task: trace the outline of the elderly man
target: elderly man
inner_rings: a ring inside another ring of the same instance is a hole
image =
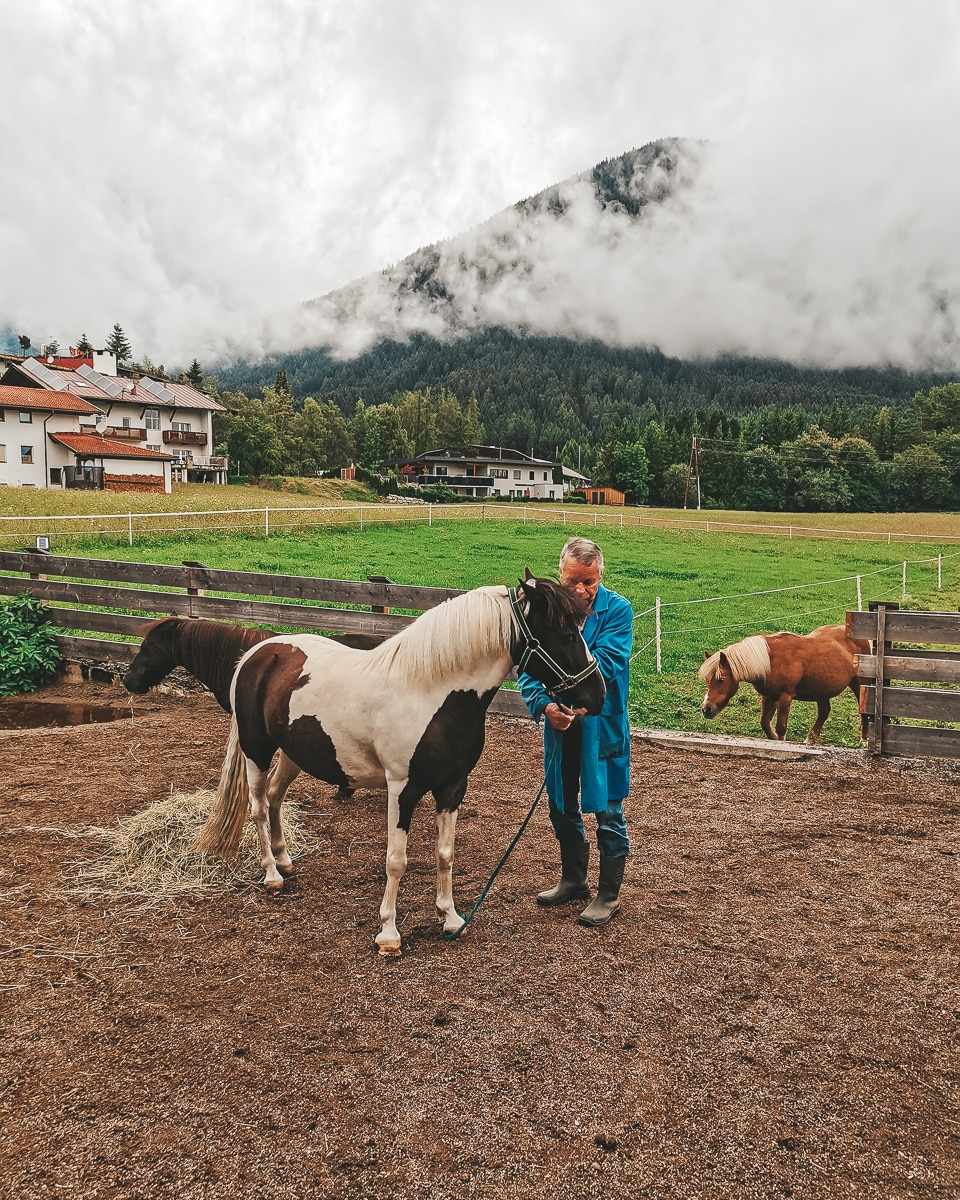
[[[601,584],[605,561],[599,545],[585,538],[573,537],[563,547],[559,562],[560,583],[578,594],[590,609],[583,630],[585,641],[596,658],[608,691],[600,716],[581,716],[550,697],[541,683],[523,673],[518,677],[521,693],[531,715],[538,721],[543,717],[544,757],[551,823],[560,845],[561,875],[558,885],[537,895],[538,905],[555,906],[590,897],[587,881],[590,848],[584,828],[583,813],[595,813],[600,860],[597,896],[578,917],[581,925],[603,926],[620,911],[619,897],[629,845],[623,806],[630,787],[630,734],[627,706],[630,655],[632,647],[633,611],[629,601]]]

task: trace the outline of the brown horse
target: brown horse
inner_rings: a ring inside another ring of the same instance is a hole
[[[768,635],[754,635],[706,657],[698,672],[699,677],[707,683],[707,691],[701,706],[702,716],[712,720],[728,703],[742,682],[750,682],[762,697],[761,726],[767,738],[785,741],[790,708],[793,700],[817,702],[817,718],[806,739],[807,744],[819,744],[821,731],[830,711],[830,700],[848,688],[859,698],[858,655],[870,653],[869,641],[847,637],[844,625],[821,626],[805,636],[783,631]],[[776,716],[775,731],[771,724],[774,712]]]
[[[227,622],[170,616],[146,625],[140,648],[123,678],[125,689],[136,694],[144,694],[177,667],[183,667],[208,688],[225,711],[231,713],[230,687],[237,664],[244,653],[253,646],[277,634],[274,630],[255,629]],[[361,633],[330,635],[342,644],[358,649],[371,649],[385,640],[381,636]]]

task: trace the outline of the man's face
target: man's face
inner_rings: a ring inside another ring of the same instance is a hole
[[[585,565],[572,559],[566,559],[560,570],[560,581],[563,586],[576,593],[591,609],[600,584],[600,573],[596,564]]]

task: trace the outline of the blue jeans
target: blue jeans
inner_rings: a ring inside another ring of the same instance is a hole
[[[579,805],[580,783],[580,760],[582,744],[582,728],[578,721],[562,734],[561,773],[565,811],[559,810],[553,798],[549,797],[549,816],[556,836],[560,842],[585,842],[587,838]],[[629,854],[630,848],[622,800],[610,801],[605,810],[595,814],[597,821],[597,842],[600,854],[604,857],[621,858]]]

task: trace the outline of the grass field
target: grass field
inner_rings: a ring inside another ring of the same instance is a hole
[[[695,674],[704,654],[753,633],[787,629],[804,633],[820,624],[840,622],[858,603],[890,599],[909,607],[957,611],[960,600],[960,521],[942,514],[803,515],[790,537],[791,518],[767,514],[679,513],[675,510],[623,510],[624,524],[594,526],[597,511],[568,505],[566,510],[506,511],[498,519],[480,521],[476,506],[465,515],[435,508],[432,525],[401,510],[380,520],[344,525],[327,521],[265,534],[259,523],[242,533],[216,528],[212,518],[203,518],[194,529],[136,535],[131,546],[125,529],[107,537],[52,535],[51,551],[90,557],[168,563],[197,558],[208,566],[347,579],[381,573],[399,583],[469,588],[492,582],[513,582],[528,565],[535,574],[554,574],[563,538],[577,532],[596,537],[607,557],[606,583],[632,600],[636,614],[630,717],[635,726],[758,734],[759,699],[748,685],[712,726],[699,716],[703,688]],[[371,504],[358,486],[310,480],[311,494],[187,485],[164,499],[172,512],[211,512],[216,508],[297,507]],[[68,509],[36,511],[43,499],[64,507],[75,494],[10,489],[0,494],[5,514],[51,519]],[[825,730],[825,741],[853,746],[859,743],[856,703],[849,694],[837,701]],[[794,705],[788,737],[801,740],[815,713],[812,704]],[[129,497],[78,493],[82,505],[101,500],[99,511],[129,512]],[[660,672],[657,668],[655,607],[660,598]],[[761,536],[742,527],[775,524],[783,530]],[[33,511],[13,514],[14,501],[22,498]],[[877,535],[837,538],[840,529]],[[653,524],[657,519],[686,522],[678,528]],[[735,519],[739,531],[724,531],[724,518]],[[602,517],[616,521],[618,512],[606,509]]]

